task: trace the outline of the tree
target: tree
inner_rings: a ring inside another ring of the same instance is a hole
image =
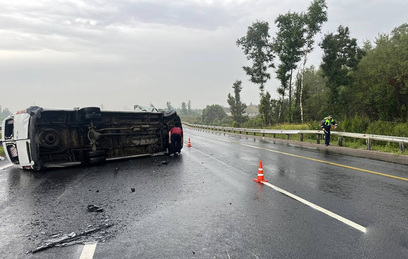
[[[378,120],[407,122],[408,118],[408,24],[403,24],[392,31],[390,35],[383,34],[378,37],[375,42],[376,46],[373,48],[370,43],[366,43],[364,48],[367,53],[358,65],[358,70],[354,73],[355,83],[353,86],[354,91],[352,95],[356,96],[353,106],[355,108],[354,113],[360,115],[366,115],[372,120]]]
[[[241,84],[243,83],[239,80],[236,80],[232,87],[234,90],[234,96],[228,93],[228,97],[227,101],[230,107],[231,113],[234,120],[235,121],[239,123],[242,123],[249,119],[247,118],[249,117],[243,115],[245,112],[246,106],[247,108],[246,104],[242,103],[240,97],[240,93],[242,89]]]
[[[340,113],[347,114],[350,109],[349,104],[350,94],[350,88],[353,82],[352,72],[356,70],[359,62],[365,53],[357,45],[357,40],[354,38],[350,38],[350,33],[348,27],[339,26],[336,34],[331,33],[325,36],[321,44],[320,45],[324,51],[321,67],[324,77],[327,78],[327,82],[326,86],[330,89],[330,97],[327,103],[332,102],[333,104],[330,113]]]
[[[314,121],[320,121],[324,116],[329,114],[329,108],[326,104],[329,97],[328,94],[329,91],[326,87],[326,81],[328,80],[323,78],[321,70],[317,70],[313,66],[305,69],[303,78],[304,84],[304,103],[305,101],[304,110],[304,119]]]
[[[277,73],[277,77],[281,82],[281,86],[278,92],[281,96],[279,119],[281,119],[281,113],[286,89],[289,89],[289,123],[293,122],[292,121],[292,80],[293,72],[297,67],[297,63],[301,60],[302,52],[301,50],[305,43],[304,34],[305,34],[304,21],[304,14],[288,12],[287,14],[279,15],[275,22],[278,28],[274,44],[274,48],[281,62],[278,66]]]
[[[172,107],[171,102],[166,102],[167,110],[174,110],[174,107]]]
[[[212,105],[207,105],[205,109],[203,109],[202,114],[202,120],[205,125],[210,125],[214,123],[214,121],[220,121],[227,116],[223,108],[219,105],[214,104]]]
[[[260,115],[262,119],[263,125],[264,126],[271,125],[273,121],[273,114],[274,100],[273,101],[270,94],[267,90],[266,94],[261,93],[261,98],[259,108]]]
[[[186,115],[187,113],[187,106],[185,102],[183,100],[181,107],[181,113],[182,115]]]
[[[192,114],[191,105],[191,100],[188,100],[187,107],[187,111],[190,116]]]
[[[306,15],[304,17],[305,28],[304,35],[305,43],[302,49],[303,61],[300,78],[299,87],[299,101],[300,111],[301,123],[304,123],[304,99],[303,97],[305,84],[304,83],[304,78],[306,70],[306,66],[308,54],[312,52],[314,43],[314,38],[317,33],[321,31],[322,24],[327,21],[327,6],[325,0],[314,0],[308,8]]]
[[[253,83],[258,84],[261,92],[263,92],[265,83],[270,79],[270,74],[266,72],[269,67],[273,68],[274,66],[273,61],[274,57],[271,43],[269,41],[270,36],[268,30],[269,32],[269,26],[268,22],[262,21],[257,21],[247,28],[247,35],[237,40],[236,44],[241,47],[248,60],[250,60],[253,62],[251,67],[245,65],[243,68],[247,75],[250,76],[250,81]]]
[[[4,108],[1,112],[0,110],[0,118],[4,118],[11,114],[11,113],[8,108]]]

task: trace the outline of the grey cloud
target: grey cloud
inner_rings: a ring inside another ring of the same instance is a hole
[[[103,0],[66,1],[62,0],[33,1],[21,0],[8,1],[0,0],[0,85],[2,96],[14,96],[16,91],[25,93],[17,103],[10,98],[2,99],[0,105],[16,110],[32,104],[55,107],[61,106],[68,107],[99,104],[104,101],[105,106],[126,104],[131,108],[135,103],[147,105],[151,102],[162,108],[168,100],[178,107],[182,101],[191,100],[195,108],[214,103],[226,105],[226,97],[236,79],[243,80],[243,101],[255,103],[259,101],[258,87],[250,83],[241,68],[247,60],[235,43],[236,39],[245,35],[247,27],[257,20],[269,21],[272,37],[275,30],[274,20],[278,15],[290,11],[304,11],[311,0],[267,0],[227,1],[215,0],[210,4],[191,0],[153,0],[145,1],[117,0],[113,1]],[[353,37],[373,40],[379,31],[387,33],[404,21],[408,2],[402,0],[390,2],[378,1],[327,0],[329,9],[329,21],[324,25],[323,34],[335,31],[340,24],[349,26]],[[310,59],[315,66],[319,65],[321,54],[317,47]],[[267,83],[267,90],[274,94],[278,83],[271,81]],[[322,35],[315,40],[319,41]]]
[[[218,29],[216,28],[229,25],[232,19],[231,14],[228,13],[226,9],[218,5],[213,5],[185,4],[183,5],[174,1],[163,1],[159,2],[139,2],[126,4],[121,6],[121,17],[124,13],[128,20],[128,22],[132,22],[165,24],[173,26],[177,26],[210,30]]]

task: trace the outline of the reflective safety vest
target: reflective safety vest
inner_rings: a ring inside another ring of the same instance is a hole
[[[331,120],[327,117],[323,119],[321,125],[322,128],[326,128],[327,129],[331,128],[332,123],[333,124],[336,125],[336,123],[333,118]]]
[[[334,123],[334,119],[332,117],[331,121],[327,116],[326,118],[324,118],[326,126],[327,125],[332,125],[330,124]]]

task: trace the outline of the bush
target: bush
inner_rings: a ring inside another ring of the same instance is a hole
[[[240,126],[240,124],[236,121],[235,120],[232,124],[232,127],[237,128],[241,127]]]
[[[249,119],[246,123],[243,124],[243,127],[250,128],[262,128],[263,126],[263,122],[261,117],[259,116],[257,116],[257,117]]]
[[[385,121],[377,121],[368,126],[367,133],[381,135],[393,135],[394,133],[394,128],[393,123]]]
[[[308,130],[321,130],[321,121],[312,121],[314,122],[309,122],[307,125]]]
[[[396,136],[407,137],[408,135],[408,123],[403,124],[401,123],[394,126],[394,136]]]
[[[217,118],[216,119],[215,118],[211,124],[213,126],[220,126],[221,125],[221,121]]]
[[[200,115],[181,115],[180,117],[183,122],[186,122],[194,124],[202,124],[202,120]]]
[[[234,122],[232,117],[227,117],[223,118],[221,122],[222,124],[222,126],[226,127],[230,127],[233,123]]]
[[[368,117],[362,116],[357,116],[357,115],[352,118],[353,119],[349,119],[345,118],[341,123],[338,122],[340,131],[350,132],[359,133],[368,133],[367,131],[370,124],[370,120]]]
[[[290,130],[309,130],[309,125],[305,124],[277,124],[277,125],[270,127],[273,129]],[[319,128],[320,130],[320,127]]]

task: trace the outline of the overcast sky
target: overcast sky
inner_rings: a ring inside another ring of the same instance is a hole
[[[113,1],[103,0],[70,1],[54,0],[0,0],[0,105],[14,111],[33,105],[51,108],[67,108],[102,105],[106,109],[115,110],[132,109],[134,104],[147,106],[151,103],[160,108],[165,107],[168,100],[175,107],[180,107],[182,102],[191,100],[192,108],[203,108],[208,104],[219,104],[227,107],[227,94],[232,92],[232,84],[237,80],[243,80],[242,98],[244,102],[257,104],[259,100],[259,88],[250,82],[241,67],[247,63],[241,48],[236,47],[236,40],[246,34],[247,27],[257,20],[268,21],[271,27],[270,34],[274,36],[276,29],[274,21],[278,15],[290,11],[305,12],[311,1],[305,0],[120,0]],[[328,21],[323,27],[321,35],[317,35],[316,40],[320,41],[324,35],[335,31],[339,25],[349,26],[352,37],[357,38],[360,45],[366,40],[372,41],[381,33],[389,33],[396,27],[407,22],[408,0],[328,0]],[[322,52],[316,47],[308,65],[319,66]],[[271,79],[265,88],[275,96],[278,82]]]

